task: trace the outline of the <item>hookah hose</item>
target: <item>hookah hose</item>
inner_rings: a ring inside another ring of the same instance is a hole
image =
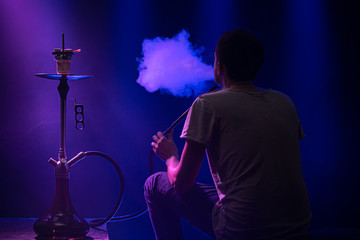
[[[90,221],[89,225],[93,228],[100,226],[104,224],[110,220],[115,221],[119,221],[126,220],[140,216],[147,211],[147,207],[144,208],[134,213],[116,217],[113,217],[117,211],[121,203],[123,195],[124,189],[124,185],[123,176],[119,166],[114,160],[105,154],[100,152],[90,151],[84,153],[82,152],[69,161],[70,166],[75,163],[75,162],[80,160],[86,156],[97,155],[102,157],[109,161],[116,169],[120,179],[120,192],[119,197],[112,211],[109,216],[104,219],[97,219]],[[190,109],[189,107],[185,112],[176,119],[162,134],[166,135],[182,121],[187,115]],[[153,161],[154,153],[151,147],[149,158],[149,170],[151,176],[154,172]],[[214,85],[208,92],[208,93],[216,90],[217,86],[218,85]],[[80,159],[75,159],[77,157]],[[74,163],[73,162],[72,162],[75,158]]]
[[[124,189],[124,181],[122,172],[119,166],[116,162],[116,161],[107,155],[101,152],[93,151],[88,151],[86,152],[81,152],[75,156],[75,157],[68,161],[68,165],[69,167],[73,165],[87,156],[92,156],[96,155],[102,157],[110,162],[115,168],[119,177],[120,183],[120,189],[119,196],[115,205],[111,213],[106,218],[102,219],[96,219],[89,222],[89,226],[93,228],[96,227],[100,226],[108,222],[117,211],[121,203],[123,197]]]

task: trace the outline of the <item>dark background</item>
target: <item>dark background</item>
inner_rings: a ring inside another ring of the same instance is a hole
[[[51,157],[57,159],[59,144],[59,98],[56,81],[37,78],[33,74],[45,72],[55,73],[55,61],[51,53],[53,49],[61,47],[61,34],[65,33],[66,47],[75,49],[81,48],[83,52],[74,56],[71,67],[73,73],[93,75],[93,78],[70,82],[69,99],[74,98],[85,107],[85,128],[82,132],[75,129],[73,101],[68,100],[66,147],[68,160],[81,151],[102,151],[115,159],[122,169],[125,180],[125,195],[118,215],[130,213],[145,206],[143,198],[143,184],[149,173],[148,158],[151,137],[156,131],[165,129],[185,110],[190,106],[194,98],[179,98],[157,92],[149,93],[136,82],[138,75],[136,58],[141,57],[141,44],[144,39],[159,36],[172,37],[182,29],[188,29],[192,44],[206,48],[203,54],[204,63],[212,64],[216,41],[223,31],[238,28],[246,29],[254,33],[266,48],[266,58],[262,69],[256,81],[259,86],[283,91],[291,97],[296,104],[307,137],[301,143],[304,178],[307,184],[313,215],[311,229],[334,227],[360,227],[360,203],[359,150],[359,100],[358,96],[359,64],[359,9],[354,1],[321,1],[317,0],[271,1],[262,0],[218,1],[201,0],[191,1],[148,1],[144,0],[120,1],[92,1],[0,0],[0,111],[1,115],[0,134],[0,217],[39,217],[45,213],[53,201],[55,181],[53,167],[46,161]],[[72,203],[82,217],[103,217],[110,212],[117,197],[119,185],[116,173],[110,164],[98,157],[90,157],[71,168],[70,186]],[[199,181],[211,183],[206,160],[199,176]],[[165,170],[163,162],[155,160],[155,170]],[[179,135],[181,127],[177,127],[175,135]],[[177,140],[179,147],[184,143]]]

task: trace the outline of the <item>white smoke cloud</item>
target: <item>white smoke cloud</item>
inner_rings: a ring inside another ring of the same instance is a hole
[[[203,51],[203,48],[195,49],[189,41],[189,33],[183,30],[172,38],[165,38],[157,37],[153,39],[145,39],[142,44],[143,54],[142,58],[137,59],[139,63],[139,76],[136,82],[145,87],[148,92],[154,92],[158,90],[178,96],[184,96],[189,97],[193,95],[197,95],[203,91],[209,80],[213,80],[213,67],[202,62],[202,59],[200,55]]]

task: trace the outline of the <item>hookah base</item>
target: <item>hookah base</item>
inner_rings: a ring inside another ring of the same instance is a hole
[[[60,237],[44,237],[38,236],[34,238],[37,240],[92,240],[93,238],[85,236],[85,237],[74,238]]]
[[[33,227],[34,231],[37,235],[36,239],[41,240],[46,240],[50,239],[55,240],[64,240],[73,239],[75,240],[90,239],[85,237],[89,230],[89,226],[87,221],[75,215],[67,215],[59,214],[54,216],[48,215],[41,218],[36,221]]]

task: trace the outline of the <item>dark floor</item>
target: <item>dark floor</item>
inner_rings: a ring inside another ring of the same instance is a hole
[[[138,239],[154,239],[154,235],[147,215],[144,215],[137,218],[119,222],[108,222],[107,227],[102,226],[97,229],[91,229],[84,240],[109,240],[109,235],[111,239],[131,240]],[[36,235],[33,231],[33,224],[38,219],[32,218],[0,218],[0,240],[35,240]],[[360,229],[346,228],[334,228],[330,229],[323,229],[311,232],[311,240],[360,240]],[[192,227],[188,223],[184,222],[184,231],[185,239],[198,239],[196,240],[208,239],[204,234]],[[91,219],[85,219],[89,221]],[[108,235],[107,229],[109,233]]]
[[[0,218],[0,240],[26,240],[35,239],[36,235],[33,231],[33,224],[38,219],[32,218]],[[99,230],[90,228],[90,230],[87,236],[86,240],[109,240],[107,231],[104,225],[103,227],[99,227]]]

